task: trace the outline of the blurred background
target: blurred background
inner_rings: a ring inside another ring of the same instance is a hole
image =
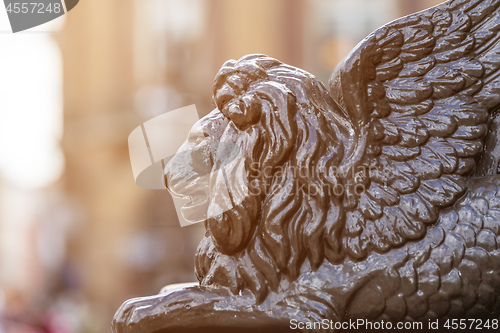
[[[438,0],[82,0],[70,13],[37,28],[16,34],[10,32],[6,12],[0,10],[0,333],[27,332],[72,333],[109,332],[113,314],[122,302],[129,298],[154,294],[165,284],[194,281],[193,255],[204,232],[202,224],[180,228],[170,196],[166,191],[144,190],[135,185],[131,170],[127,144],[127,137],[133,129],[152,117],[194,103],[202,116],[212,110],[211,87],[213,78],[224,61],[251,53],[264,53],[313,73],[325,83],[336,64],[363,38],[374,29],[396,18],[438,4]]]

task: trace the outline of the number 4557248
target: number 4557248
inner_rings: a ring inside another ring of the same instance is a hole
[[[29,13],[33,14],[54,13],[61,13],[62,9],[60,3],[56,3],[52,4],[52,3],[47,4],[41,3],[29,2],[31,3],[9,3],[6,9],[8,13],[12,13],[17,14],[21,13],[25,14]]]
[[[464,329],[470,330],[481,329],[492,329],[497,330],[499,327],[499,320],[497,319],[488,320],[476,319],[448,319],[443,326],[447,329],[452,329],[454,330],[459,329],[463,330]]]

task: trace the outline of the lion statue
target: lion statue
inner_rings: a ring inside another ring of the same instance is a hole
[[[500,313],[500,178],[497,174],[498,148],[494,117],[500,105],[500,0],[454,0],[390,23],[365,38],[333,72],[328,89],[311,74],[264,55],[250,55],[226,62],[215,77],[213,96],[216,108],[194,126],[180,151],[189,153],[171,159],[165,169],[165,182],[172,194],[192,198],[184,213],[202,216],[207,230],[194,260],[199,285],[171,288],[155,296],[129,300],[117,311],[113,325],[114,332],[153,332],[198,329],[221,331],[229,327],[278,331],[286,329],[309,329],[320,333],[354,328],[342,326],[349,320],[358,320],[355,329],[369,329],[368,323],[420,323],[439,319],[442,326],[451,318],[483,319],[498,328]],[[200,178],[200,165],[210,174]],[[199,158],[200,151],[209,152]]]

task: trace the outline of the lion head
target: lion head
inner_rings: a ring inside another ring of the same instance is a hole
[[[341,236],[343,225],[341,198],[334,190],[341,182],[335,173],[328,172],[340,164],[344,155],[343,143],[348,139],[349,129],[344,114],[330,97],[325,87],[311,74],[264,55],[248,55],[236,61],[225,62],[215,78],[213,96],[217,108],[193,127],[184,147],[192,149],[213,142],[230,143],[239,149],[237,155],[228,153],[228,149],[214,149],[203,159],[211,173],[200,186],[196,180],[201,163],[194,163],[195,158],[190,158],[188,162],[173,159],[165,169],[165,179],[170,190],[180,195],[192,195],[203,186],[208,196],[194,200],[194,206],[204,205],[208,213],[205,217],[206,235],[199,246],[195,261],[196,274],[202,285],[215,285],[229,287],[234,294],[249,289],[261,302],[271,290],[276,290],[282,281],[294,281],[307,261],[309,269],[317,269],[325,259],[335,263],[342,255]],[[233,184],[231,191],[219,191],[224,182]],[[229,202],[228,209],[221,209],[221,202]]]

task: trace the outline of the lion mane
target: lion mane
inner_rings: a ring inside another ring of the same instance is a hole
[[[311,74],[263,55],[253,55],[226,62],[216,75],[214,87],[214,100],[219,110],[230,120],[221,138],[222,142],[235,142],[242,150],[238,158],[244,158],[245,170],[229,170],[232,180],[242,182],[245,176],[249,195],[232,209],[205,221],[206,234],[199,246],[195,259],[195,271],[202,286],[226,286],[235,294],[249,289],[261,303],[271,291],[277,291],[282,282],[295,280],[307,261],[309,269],[316,270],[326,259],[331,262],[338,262],[342,255],[341,237],[344,218],[340,207],[342,198],[335,189],[341,187],[341,179],[332,170],[341,163],[345,148],[342,143],[348,138],[349,130],[342,111],[329,96],[324,86]],[[234,112],[226,106],[227,100],[216,100],[217,92],[230,75],[236,75],[244,82],[245,90],[236,97],[245,112]],[[224,157],[218,155],[216,159],[220,161]]]

